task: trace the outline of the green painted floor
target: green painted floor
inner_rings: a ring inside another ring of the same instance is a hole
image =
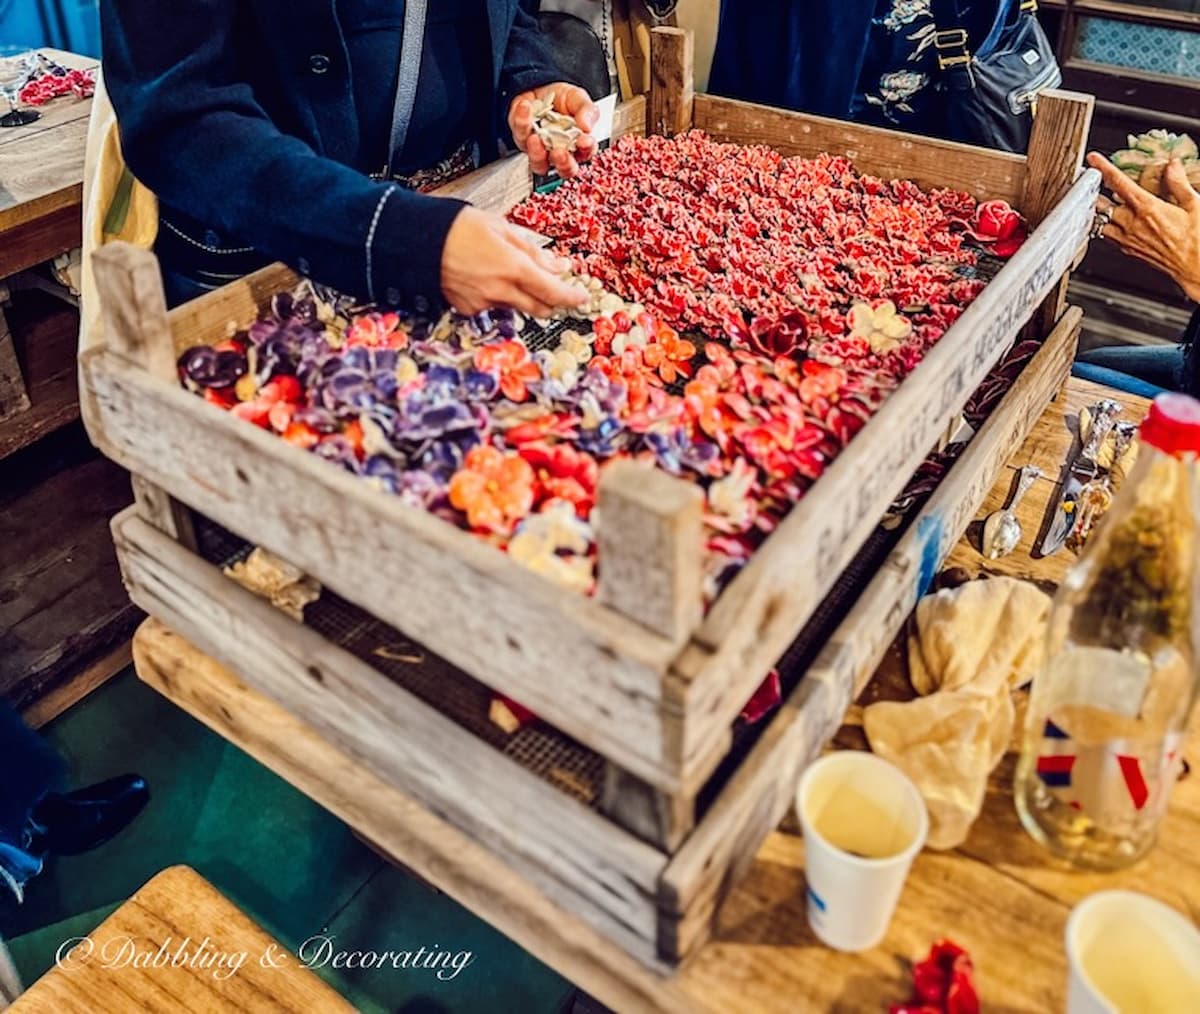
[[[43,875],[29,885],[24,907],[0,903],[0,929],[27,984],[49,969],[62,942],[87,933],[158,871],[186,862],[292,950],[314,935],[330,936],[341,950],[469,950],[472,961],[451,981],[440,981],[428,969],[318,970],[319,974],[363,1012],[558,1012],[572,996],[570,984],[446,896],[387,864],[354,838],[347,826],[140,682],[128,670],[52,723],[44,732],[70,760],[75,785],[83,785],[130,770],[146,776],[154,798],[136,823],[114,841],[84,856],[51,861]]]

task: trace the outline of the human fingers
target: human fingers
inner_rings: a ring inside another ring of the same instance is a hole
[[[1098,153],[1092,152],[1087,157],[1088,165],[1100,171],[1104,183],[1116,196],[1120,202],[1136,208],[1145,206],[1152,196],[1106,158]]]
[[[555,169],[563,179],[569,179],[578,173],[579,167],[571,152],[565,149],[554,149],[550,154],[550,161]]]
[[[550,156],[542,139],[532,132],[528,137],[525,150],[529,159],[531,171],[537,175],[545,175],[549,172],[550,164]]]
[[[514,101],[510,109],[509,122],[510,130],[517,145],[522,151],[527,150],[527,145],[531,135],[533,126],[532,105],[531,101],[525,96],[518,96]]]
[[[544,269],[560,275],[572,268],[570,259],[556,254],[548,247],[540,245],[517,229],[508,226],[505,230],[504,237],[509,244],[532,258]]]
[[[1180,159],[1172,159],[1165,172],[1165,179],[1168,192],[1176,205],[1189,213],[1200,206],[1200,196],[1192,186],[1186,175],[1186,171]]]
[[[585,90],[578,86],[557,87],[555,94],[555,103],[559,111],[571,115],[582,130],[589,131],[599,119],[599,110]]]
[[[525,295],[550,307],[559,308],[573,308],[583,305],[588,299],[588,293],[582,286],[564,281],[555,274],[541,267],[533,257],[525,255],[517,275],[513,280]],[[518,261],[522,260],[521,255],[517,254]]]
[[[581,134],[576,141],[576,146],[574,154],[578,163],[585,163],[591,160],[596,153],[597,145],[596,139],[589,133]]]

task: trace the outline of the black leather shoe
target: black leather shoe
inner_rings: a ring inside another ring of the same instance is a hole
[[[136,775],[123,775],[70,793],[46,795],[36,804],[30,819],[30,836],[29,851],[35,854],[76,855],[86,852],[106,842],[126,827],[144,807],[150,798],[148,786],[144,779]]]

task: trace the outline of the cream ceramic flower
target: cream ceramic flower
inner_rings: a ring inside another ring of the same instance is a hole
[[[544,350],[535,353],[535,358],[545,377],[558,383],[565,389],[573,387],[578,378],[580,365],[578,360],[569,352],[561,348],[554,351]]]
[[[628,332],[616,334],[612,342],[612,351],[615,356],[621,356],[628,348],[635,347],[642,349],[646,348],[648,340],[645,330],[636,324]]]
[[[398,357],[395,373],[398,383],[402,386],[411,382],[419,377],[419,368],[415,360],[409,356],[403,355]]]
[[[566,353],[573,357],[578,364],[585,365],[593,356],[592,344],[595,335],[589,334],[585,335],[573,329],[569,329],[562,332],[558,350]]]
[[[885,354],[899,347],[902,341],[912,334],[912,323],[898,311],[894,303],[888,300],[875,307],[865,303],[855,304],[850,311],[849,318],[852,337],[864,339],[876,354]]]
[[[592,527],[577,516],[574,505],[564,500],[552,500],[540,512],[523,520],[508,545],[508,553],[515,561],[559,585],[580,592],[588,592],[594,581],[594,563],[588,554],[593,538]]]
[[[744,531],[753,521],[756,511],[756,506],[751,494],[756,478],[756,470],[742,458],[738,458],[727,475],[711,484],[707,492],[709,513],[716,519],[722,519],[731,530]]]

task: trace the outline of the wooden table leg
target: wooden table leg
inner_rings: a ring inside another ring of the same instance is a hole
[[[0,306],[0,422],[30,408],[31,404],[17,358],[13,338],[2,309]],[[0,282],[0,298],[7,292]]]

